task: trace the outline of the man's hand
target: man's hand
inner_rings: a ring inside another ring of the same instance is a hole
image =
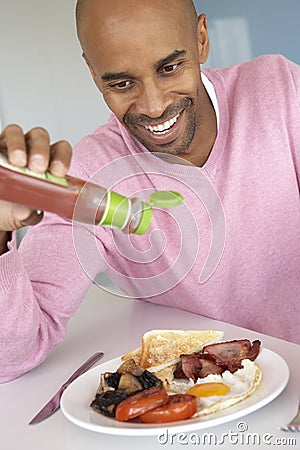
[[[60,141],[51,145],[48,132],[44,129],[39,127],[34,128],[24,135],[22,128],[18,125],[9,125],[4,129],[0,135],[0,151],[6,155],[10,163],[18,167],[23,167],[27,166],[32,172],[42,173],[48,170],[55,176],[64,177],[68,170],[71,161],[72,151],[70,144],[65,141]],[[19,205],[0,200],[0,254],[3,246],[8,238],[10,231],[26,226],[38,223],[41,219],[42,215],[24,206]]]

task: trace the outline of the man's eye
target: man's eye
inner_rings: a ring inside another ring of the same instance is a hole
[[[127,80],[128,81],[122,81],[115,83],[110,86],[113,88],[115,88],[120,90],[128,88],[130,85],[131,87],[132,82]]]
[[[163,73],[170,73],[175,71],[179,65],[178,63],[174,64],[165,66],[161,69]]]

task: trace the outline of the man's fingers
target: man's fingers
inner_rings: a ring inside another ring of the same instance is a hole
[[[31,226],[35,225],[40,222],[43,217],[43,213],[42,211],[38,211],[34,210],[36,211],[32,211],[31,215],[24,221],[22,221],[22,225],[23,227],[27,226]]]
[[[49,169],[52,174],[59,177],[64,177],[66,174],[69,168],[72,156],[72,149],[69,143],[65,141],[59,141],[51,146],[51,157]]]
[[[50,138],[47,130],[41,127],[36,127],[32,129],[24,135],[22,128],[18,125],[13,124],[6,127],[0,135],[0,150],[6,154],[10,163],[21,168],[27,166],[32,172],[43,173],[47,170],[57,176],[64,177],[69,169],[72,155],[72,149],[69,143],[65,141],[60,141],[50,145]]]
[[[42,173],[46,171],[49,163],[50,155],[50,140],[48,132],[44,128],[40,127],[34,128],[24,135],[22,128],[19,125],[11,124],[4,129],[0,136],[0,149],[6,153],[7,153],[8,161],[15,166],[22,167],[28,166],[31,171]]]
[[[31,130],[25,135],[27,147],[29,153],[28,160],[28,168],[35,172],[42,173],[47,170],[50,158],[50,138],[48,133],[45,129],[40,127],[36,127]]]
[[[39,211],[33,210],[27,207],[22,205],[14,204],[13,207],[13,211],[15,223],[15,227],[18,228],[34,225],[38,223],[42,218],[43,217],[43,213]]]
[[[22,205],[8,202],[0,200],[0,228],[1,232],[8,231],[16,230],[26,226],[36,225],[43,217],[43,212],[34,210]]]
[[[7,153],[7,156],[10,163],[19,167],[25,167],[27,163],[27,154],[26,143],[22,128],[18,125],[12,124],[6,127],[3,131],[0,136],[0,149]]]
[[[72,149],[69,143],[65,141],[60,141],[50,145],[50,138],[48,133],[44,128],[38,127],[32,129],[24,135],[22,128],[18,125],[8,125],[0,135],[0,152],[7,156],[9,163],[19,167],[28,167],[32,172],[43,173],[48,170],[54,175],[60,177],[64,177],[69,169],[72,153]],[[42,218],[43,214],[21,205],[3,201],[0,200],[0,227],[1,231],[11,231],[26,226],[37,224]],[[14,201],[19,202],[17,197]]]

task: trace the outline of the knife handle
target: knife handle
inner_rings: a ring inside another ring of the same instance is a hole
[[[65,388],[77,378],[84,373],[91,367],[99,360],[104,356],[104,352],[97,352],[93,355],[78,368],[63,385]]]

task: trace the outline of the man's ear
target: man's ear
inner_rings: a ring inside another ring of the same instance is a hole
[[[208,31],[206,15],[205,14],[201,14],[198,18],[197,35],[198,46],[199,60],[199,64],[204,64],[207,60],[209,52],[210,47],[209,42]]]

